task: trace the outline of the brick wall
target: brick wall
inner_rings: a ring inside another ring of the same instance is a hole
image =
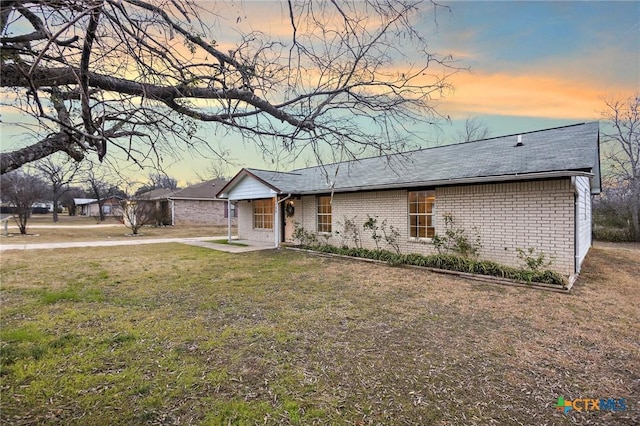
[[[174,225],[227,225],[227,219],[225,216],[226,203],[224,201],[200,200],[174,200]],[[231,223],[236,223],[235,217]]]
[[[464,228],[468,236],[474,236],[473,228],[477,227],[483,247],[480,252],[480,258],[493,260],[510,266],[521,266],[515,249],[533,247],[557,258],[551,268],[565,275],[573,275],[574,249],[574,192],[570,178],[554,180],[457,186],[437,188],[435,205],[436,233],[444,234],[443,213],[453,214],[456,227]],[[342,231],[345,220],[354,221],[361,233],[362,246],[369,248],[376,248],[370,233],[363,230],[362,225],[367,219],[367,214],[378,217],[379,224],[385,219],[400,232],[399,244],[402,252],[427,254],[435,252],[429,241],[417,241],[408,237],[408,211],[407,190],[393,190],[344,194],[334,194],[332,209],[332,234],[329,239],[330,244],[341,245],[344,240],[334,232]],[[305,196],[302,200],[303,211],[299,223],[308,231],[316,231],[315,196]],[[380,242],[381,248],[391,248]]]
[[[473,227],[478,227],[483,245],[480,253],[481,257],[512,266],[522,265],[517,256],[516,248],[526,249],[532,247],[556,258],[551,268],[565,275],[573,275],[574,253],[574,192],[570,178],[564,179],[438,188],[436,192],[437,231],[443,228],[442,214],[446,212],[452,213],[458,226],[470,231]]]

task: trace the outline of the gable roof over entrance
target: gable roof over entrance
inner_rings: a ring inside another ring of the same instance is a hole
[[[393,155],[369,158],[295,170],[288,172],[280,172],[252,169],[243,169],[217,194],[219,198],[242,199],[237,190],[248,184],[244,179],[249,178],[261,186],[264,194],[311,194],[367,190],[449,185],[467,183],[491,182],[585,175],[591,177],[593,194],[600,192],[599,129],[598,121],[567,126],[458,144],[429,148]]]

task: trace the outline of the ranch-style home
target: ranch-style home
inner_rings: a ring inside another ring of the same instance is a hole
[[[229,211],[226,200],[216,198],[217,192],[228,182],[222,179],[212,179],[181,189],[174,190],[161,188],[141,194],[137,197],[138,201],[152,203],[155,207],[158,214],[158,224],[179,226],[188,225],[220,225],[224,226],[227,222]],[[237,215],[232,204],[231,219],[235,225]]]
[[[330,244],[339,245],[344,241],[336,232],[342,232],[345,222],[355,223],[360,229],[363,247],[375,248],[375,243],[362,226],[369,216],[378,218],[378,224],[385,220],[399,231],[399,246],[403,253],[434,254],[432,238],[445,232],[445,215],[452,216],[456,228],[462,228],[469,237],[479,235],[482,246],[478,257],[515,267],[523,266],[516,249],[533,249],[555,259],[550,268],[574,279],[592,243],[591,220],[592,195],[600,193],[599,123],[591,122],[420,150],[406,153],[338,163],[283,172],[249,169],[243,169],[218,192],[218,198],[228,199],[238,207],[238,239],[270,241],[277,247],[283,242],[292,242],[296,226],[325,237]]]

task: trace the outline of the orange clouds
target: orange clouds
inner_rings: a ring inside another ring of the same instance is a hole
[[[598,87],[592,83],[587,83],[562,77],[536,75],[499,73],[492,74],[478,73],[460,73],[453,76],[450,80],[456,91],[441,101],[442,111],[456,118],[471,115],[503,115],[568,119],[593,119],[598,117],[598,112],[602,107],[602,100],[608,93],[608,88]]]

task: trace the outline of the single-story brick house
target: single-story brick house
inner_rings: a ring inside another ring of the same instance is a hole
[[[243,169],[218,193],[218,197],[238,203],[238,238],[250,240],[273,241],[275,247],[292,240],[296,225],[323,236],[332,244],[340,245],[342,239],[335,233],[346,220],[353,221],[362,232],[362,246],[375,249],[375,243],[361,227],[369,215],[385,221],[400,231],[399,244],[402,252],[427,254],[436,252],[430,241],[435,234],[443,235],[445,229],[444,214],[452,215],[456,225],[470,233],[476,228],[482,245],[479,257],[512,266],[522,266],[516,250],[533,248],[555,258],[552,268],[571,278],[575,277],[591,245],[591,196],[600,192],[599,123],[592,122],[420,150],[401,154],[370,158],[284,172]]]
[[[93,216],[95,217],[100,216],[100,204],[97,199],[91,198],[73,198],[73,205],[70,209],[73,213],[82,216]],[[123,199],[117,196],[112,196],[103,200],[102,209],[104,216],[122,216],[123,212],[121,206]]]
[[[228,182],[222,179],[213,179],[180,189],[173,190],[167,189],[157,189],[141,194],[136,198],[155,204],[161,218],[160,222],[165,225],[226,225],[228,212],[227,201],[216,197],[217,192]],[[232,204],[231,213],[232,223],[236,222],[237,214]]]
[[[150,191],[140,194],[136,197],[137,201],[151,204],[155,210],[156,221],[156,225],[173,225],[171,206],[169,198],[174,192],[175,190],[164,188],[157,188]]]

